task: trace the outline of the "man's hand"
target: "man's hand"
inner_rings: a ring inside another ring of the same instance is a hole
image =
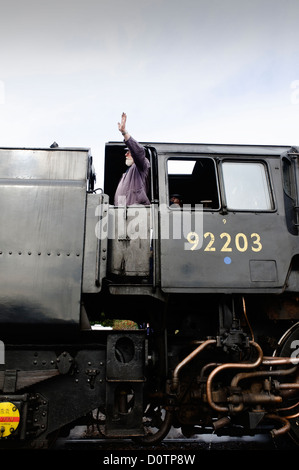
[[[123,112],[122,115],[121,119],[121,123],[118,122],[118,127],[120,132],[124,135],[126,134],[126,123],[127,117],[126,113]]]

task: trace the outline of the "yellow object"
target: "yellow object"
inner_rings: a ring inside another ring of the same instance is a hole
[[[10,434],[14,433],[17,428],[19,424],[20,418],[20,414],[18,409],[14,403],[8,402],[0,402],[0,438],[9,436]]]

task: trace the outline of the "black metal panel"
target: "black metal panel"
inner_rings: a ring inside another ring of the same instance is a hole
[[[175,211],[168,207],[167,168],[167,160],[169,156],[173,157],[175,153],[159,155],[160,213],[160,247],[161,287],[164,292],[282,292],[285,288],[292,260],[298,253],[298,242],[288,229],[285,212],[279,153],[283,148],[239,146],[235,148],[219,146],[214,156],[217,160],[218,175],[220,186],[221,207],[217,212],[213,208],[195,209],[185,206],[181,211]],[[229,210],[226,206],[221,170],[221,161],[229,158],[238,162],[243,159],[247,162],[263,162],[268,176],[268,189],[273,202],[268,210]],[[232,156],[236,148],[240,154],[236,157]],[[249,156],[249,151],[256,151],[256,155]],[[177,150],[183,151],[184,147],[177,145]],[[193,150],[198,149],[195,145],[187,148]],[[211,159],[214,155],[210,154],[206,157]],[[219,154],[220,148],[224,153]],[[225,154],[224,150],[230,153]]]
[[[108,335],[107,344],[107,367],[106,371],[107,381],[116,381],[143,382],[145,379],[144,362],[145,364],[145,338],[143,330],[126,331],[120,330],[119,331],[115,330],[113,333]]]
[[[70,325],[78,326],[80,317],[80,304],[84,238],[86,191],[86,181],[89,155],[87,151],[59,150],[10,150],[0,149],[0,221],[1,225],[0,248],[0,323],[8,325],[24,324],[39,325]]]
[[[106,376],[107,380],[106,393],[106,435],[111,437],[122,436],[142,436],[144,432],[142,421],[143,413],[143,387],[145,379],[144,371],[145,361],[145,343],[144,332],[138,330],[129,332],[119,330],[108,335],[107,348],[107,361]]]

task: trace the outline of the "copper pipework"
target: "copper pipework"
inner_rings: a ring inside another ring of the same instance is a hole
[[[268,414],[264,417],[272,420],[277,421],[281,423],[282,423],[282,427],[278,429],[275,429],[271,430],[271,435],[274,437],[276,437],[284,434],[289,431],[291,427],[289,422],[286,418],[273,414]]]
[[[174,370],[172,380],[172,388],[174,391],[177,390],[179,383],[179,374],[182,368],[185,366],[195,357],[204,349],[208,346],[217,342],[213,339],[209,339],[200,344],[197,348],[193,351],[184,359],[178,364]]]
[[[286,416],[285,415],[285,419],[291,419],[298,418],[299,416],[299,412],[292,415]],[[295,404],[298,405],[298,404],[299,403]]]
[[[243,409],[243,405],[244,403],[257,405],[257,404],[268,405],[276,405],[282,402],[282,397],[280,396],[271,395],[258,393],[253,393],[249,392],[251,393],[245,393],[240,396],[239,395],[235,395],[231,396],[227,399],[229,403],[235,405],[235,404],[240,405],[242,405],[242,407],[237,406],[237,411],[241,411]],[[234,410],[235,412],[235,407]]]
[[[231,386],[233,387],[237,387],[240,380],[246,379],[247,378],[251,378],[267,376],[281,376],[291,374],[295,372],[297,368],[296,367],[294,368],[288,369],[284,369],[272,371],[260,371],[248,372],[240,373],[234,376],[231,382]],[[264,364],[264,360],[262,363]]]
[[[228,417],[223,417],[214,422],[213,425],[214,430],[216,431],[230,424],[231,423],[231,419],[228,415]]]
[[[299,365],[299,358],[284,357],[274,356],[266,357],[266,355],[263,359],[263,365]]]
[[[299,383],[280,383],[278,386],[278,388],[282,390],[293,389],[299,389]]]
[[[225,412],[229,411],[229,406],[220,406],[216,404],[213,400],[212,395],[212,383],[215,376],[220,372],[227,369],[241,369],[239,368],[248,369],[252,369],[259,366],[263,360],[263,352],[260,346],[255,341],[250,341],[250,344],[257,349],[258,353],[258,357],[255,362],[251,363],[227,363],[219,366],[214,369],[210,374],[207,380],[206,388],[207,394],[207,399],[210,406],[215,410],[219,412]]]

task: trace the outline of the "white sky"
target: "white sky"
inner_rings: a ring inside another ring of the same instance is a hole
[[[128,114],[128,130],[138,140],[148,142],[158,141],[220,143],[239,143],[299,145],[299,35],[298,30],[299,0],[50,0],[0,0],[0,146],[27,147],[49,147],[54,140],[61,146],[90,147],[95,160],[97,175],[97,186],[101,185],[105,141],[122,139],[116,126],[123,110]]]

